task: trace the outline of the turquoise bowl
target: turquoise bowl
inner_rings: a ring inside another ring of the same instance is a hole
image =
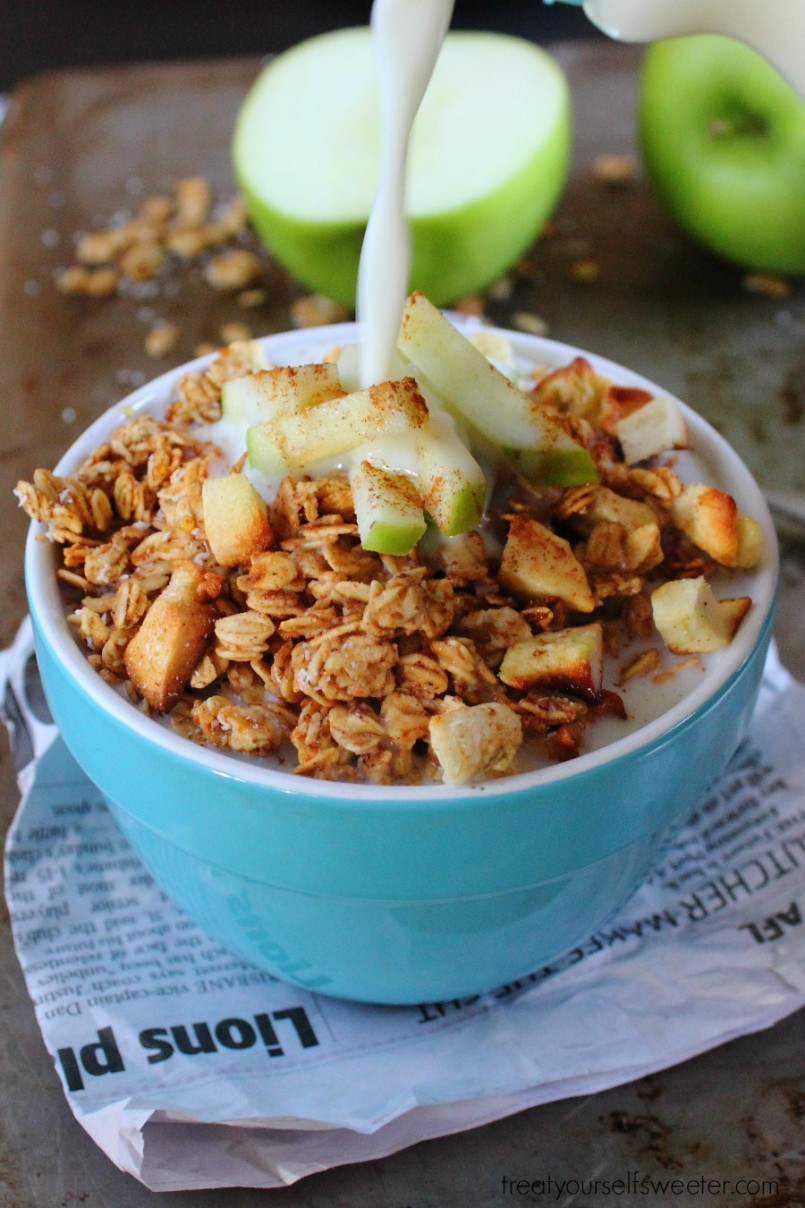
[[[778,579],[776,542],[771,518],[758,487],[738,456],[710,426],[685,407],[696,456],[696,478],[727,488],[764,529],[762,566],[730,585],[730,594],[751,594],[753,605],[730,646],[713,657],[690,689],[659,716],[571,762],[471,786],[386,787],[336,784],[297,777],[266,761],[240,759],[198,747],[137,710],[93,672],[70,632],[55,574],[54,552],[33,524],[26,551],[26,580],[39,664],[49,705],[70,752],[106,798],[118,825],[163,890],[229,950],[286,981],[325,994],[380,1003],[413,1003],[466,997],[525,976],[583,940],[605,922],[644,880],[663,848],[732,755],[746,731],[758,691],[770,636]],[[266,338],[270,360],[299,364],[356,335],[351,325]],[[513,335],[516,353],[526,361],[551,365],[566,364],[579,350],[532,337]],[[160,413],[182,371],[203,365],[203,359],[164,376],[125,400],[125,406]],[[56,467],[66,474],[121,421],[118,406],[90,427]],[[596,368],[621,384],[662,391],[634,373],[585,352]]]

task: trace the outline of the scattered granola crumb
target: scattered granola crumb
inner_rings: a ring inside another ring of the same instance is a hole
[[[262,305],[267,300],[267,290],[260,288],[250,288],[241,291],[236,298],[237,305],[244,309],[253,309]]]
[[[792,284],[786,279],[778,275],[762,273],[753,273],[743,276],[743,287],[747,292],[754,293],[777,300],[788,298],[792,292]]]
[[[212,204],[212,193],[209,185],[202,177],[186,178],[178,183],[175,194],[176,216],[180,226],[200,226],[207,220]],[[163,217],[168,217],[166,212]]]
[[[672,667],[653,676],[653,681],[658,684],[669,682],[686,667],[693,667],[703,672],[705,668],[701,658],[697,656],[693,656],[679,659]]]
[[[75,264],[60,272],[56,278],[56,287],[60,293],[100,297],[109,296],[117,292],[120,278],[117,270],[110,268],[89,269]]]
[[[597,280],[601,274],[601,266],[599,261],[593,257],[583,257],[574,261],[570,267],[570,276],[573,281],[584,284],[591,283]]]
[[[484,300],[480,295],[474,294],[461,299],[455,303],[453,309],[459,313],[465,314],[477,317],[483,317],[485,312],[485,304]]]
[[[147,333],[144,342],[144,349],[150,357],[158,358],[166,355],[176,347],[180,334],[180,329],[176,323],[161,322],[154,325]]]
[[[205,268],[205,279],[213,288],[224,291],[241,290],[258,279],[262,271],[261,259],[254,253],[244,249],[232,248],[214,255]]]
[[[223,324],[219,330],[219,334],[222,344],[230,344],[239,341],[248,341],[252,339],[254,335],[251,325],[245,322],[232,321]]]
[[[634,180],[636,168],[633,156],[609,153],[605,153],[598,156],[593,163],[593,177],[597,182],[610,187],[621,187],[630,183]]]
[[[514,283],[511,277],[507,275],[492,284],[486,292],[491,301],[502,302],[508,301],[511,297],[514,289]]]
[[[306,328],[329,324],[343,321],[348,318],[348,311],[343,305],[321,294],[312,294],[298,298],[291,304],[290,313],[292,325],[297,328]]]
[[[512,323],[515,328],[526,333],[536,336],[543,337],[548,335],[549,329],[547,321],[540,316],[531,312],[516,312],[512,317]]]
[[[621,669],[617,681],[617,685],[621,686],[633,679],[650,675],[657,670],[660,663],[660,654],[656,646],[640,653]]]

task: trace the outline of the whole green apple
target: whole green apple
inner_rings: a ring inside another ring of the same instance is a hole
[[[709,249],[745,268],[789,275],[805,274],[805,103],[765,60],[745,45],[721,36],[698,35],[656,43],[645,53],[639,101],[639,131],[645,169],[660,201],[683,230]]]
[[[566,77],[551,56],[524,40],[497,34],[450,33],[445,41],[438,64],[414,125],[408,163],[407,206],[412,238],[411,285],[442,306],[491,283],[516,261],[531,244],[556,205],[568,174],[570,138],[570,108]],[[377,110],[377,71],[369,30],[357,27],[315,37],[276,57],[254,82],[238,114],[233,143],[234,170],[256,231],[274,256],[303,284],[350,306],[354,304],[361,243],[376,189],[380,138]]]

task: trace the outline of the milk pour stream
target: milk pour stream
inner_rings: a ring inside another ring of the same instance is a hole
[[[410,130],[431,76],[451,18],[454,0],[374,0],[371,17],[379,79],[381,140],[379,182],[362,249],[358,281],[357,314],[363,326],[360,366],[361,386],[366,387],[389,377],[407,288],[410,263],[410,240],[405,217],[405,174]],[[585,0],[582,8],[591,21],[610,36],[622,41],[648,42],[671,37],[704,32],[733,36],[758,50],[805,97],[805,0]]]
[[[433,72],[451,18],[454,0],[374,0],[371,18],[379,82],[381,144],[378,187],[364,239],[358,275],[357,316],[363,327],[360,361],[360,381],[362,388],[387,379],[395,352],[410,268],[410,240],[405,217],[405,182],[408,147],[412,124]]]

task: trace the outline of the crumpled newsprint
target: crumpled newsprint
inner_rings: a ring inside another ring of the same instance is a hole
[[[82,775],[49,723],[26,626],[11,649],[0,656],[0,696],[12,735],[23,798],[7,844],[7,891],[17,949],[46,1046],[53,1057],[74,1115],[114,1163],[154,1190],[281,1186],[331,1166],[385,1156],[417,1141],[477,1126],[533,1105],[602,1089],[660,1070],[739,1035],[766,1028],[805,1003],[805,763],[802,739],[805,692],[770,655],[751,733],[650,878],[616,917],[549,966],[479,997],[401,1008],[375,1007],[334,1000],[287,985],[229,955],[165,898],[120,835],[95,787]]]

